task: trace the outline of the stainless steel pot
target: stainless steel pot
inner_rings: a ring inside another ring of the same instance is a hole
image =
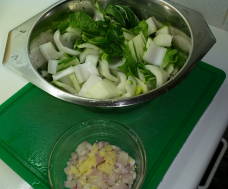
[[[90,99],[72,95],[55,87],[46,81],[39,73],[35,67],[29,56],[29,46],[32,39],[40,33],[50,28],[50,21],[58,24],[66,18],[71,13],[75,11],[83,11],[92,16],[93,16],[93,9],[90,1],[83,0],[79,1],[74,0],[72,1],[61,0],[14,29],[9,32],[3,63],[6,67],[13,71],[48,93],[60,99],[73,103],[87,106],[98,107],[118,107],[127,106],[144,102],[156,97],[170,90],[182,81],[186,77],[209,50],[213,46],[216,41],[212,33],[206,23],[203,17],[200,13],[170,1],[150,0],[143,0],[139,1],[133,0],[100,0],[99,2],[105,9],[110,2],[117,4],[124,4],[130,6],[140,18],[146,19],[151,16],[153,16],[159,21],[163,23],[169,22],[173,26],[181,31],[185,36],[189,38],[191,46],[189,52],[189,56],[187,62],[181,70],[175,76],[162,86],[144,94],[130,98],[101,100],[97,99]]]

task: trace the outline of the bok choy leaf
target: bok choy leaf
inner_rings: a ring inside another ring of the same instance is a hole
[[[65,33],[67,28],[68,28],[70,24],[69,21],[64,21],[66,22],[62,22],[58,27],[58,31],[59,30],[61,35]]]

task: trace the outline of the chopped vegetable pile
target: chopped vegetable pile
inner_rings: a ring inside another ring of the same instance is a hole
[[[71,157],[67,163],[67,167],[63,170],[67,176],[67,181],[64,182],[64,186],[67,188],[76,189],[107,189],[111,188],[116,189],[130,189],[136,177],[135,166],[135,160],[131,157],[126,152],[122,151],[119,147],[111,145],[107,142],[101,141],[92,145],[90,143],[86,142],[81,143],[76,149],[76,152],[71,152]]]
[[[187,60],[188,54],[191,47],[190,38],[179,30],[171,26],[167,26],[160,23],[153,17],[140,21],[131,8],[124,5],[118,5],[110,4],[104,11],[97,1],[94,5],[94,10],[95,16],[92,18],[84,12],[78,11],[69,15],[69,19],[61,23],[53,35],[49,31],[41,33],[38,37],[34,39],[30,46],[31,59],[45,79],[57,87],[72,94],[88,98],[107,99],[122,98],[131,97],[142,94],[161,86],[176,74],[183,66]]]

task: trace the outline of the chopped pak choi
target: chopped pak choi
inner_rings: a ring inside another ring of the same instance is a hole
[[[33,42],[30,47],[31,53],[31,60],[33,60],[33,54],[39,54],[39,61],[34,60],[37,67],[45,79],[57,87],[74,95],[78,95],[87,98],[109,99],[112,98],[127,98],[142,94],[161,86],[177,73],[186,63],[191,46],[190,38],[186,34],[172,26],[167,26],[158,21],[155,17],[150,17],[140,21],[131,8],[127,6],[114,4],[110,3],[105,10],[102,7],[97,1],[91,1],[94,8],[94,17],[92,18],[81,10],[70,14],[68,19],[60,24],[54,34],[48,31],[40,34]],[[75,183],[66,181],[67,187]],[[42,43],[39,44],[39,38]]]

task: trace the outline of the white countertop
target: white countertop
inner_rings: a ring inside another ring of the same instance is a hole
[[[196,188],[209,162],[211,157],[219,142],[227,126],[228,120],[228,79],[226,79],[216,96],[195,127],[193,131],[184,145],[163,179],[158,188],[163,189],[171,188],[176,189],[192,189]],[[55,2],[57,0],[22,0],[20,1],[14,0],[8,1],[1,1],[0,12],[1,13],[0,20],[1,29],[0,30],[0,61],[2,63],[8,32],[12,29],[19,25]],[[223,70],[228,74],[228,32],[216,28],[212,26],[210,27],[216,38],[217,42],[204,58],[203,61]],[[0,105],[28,83],[27,81],[6,68],[0,63]],[[0,189],[29,189],[33,187],[28,184],[0,159]]]

